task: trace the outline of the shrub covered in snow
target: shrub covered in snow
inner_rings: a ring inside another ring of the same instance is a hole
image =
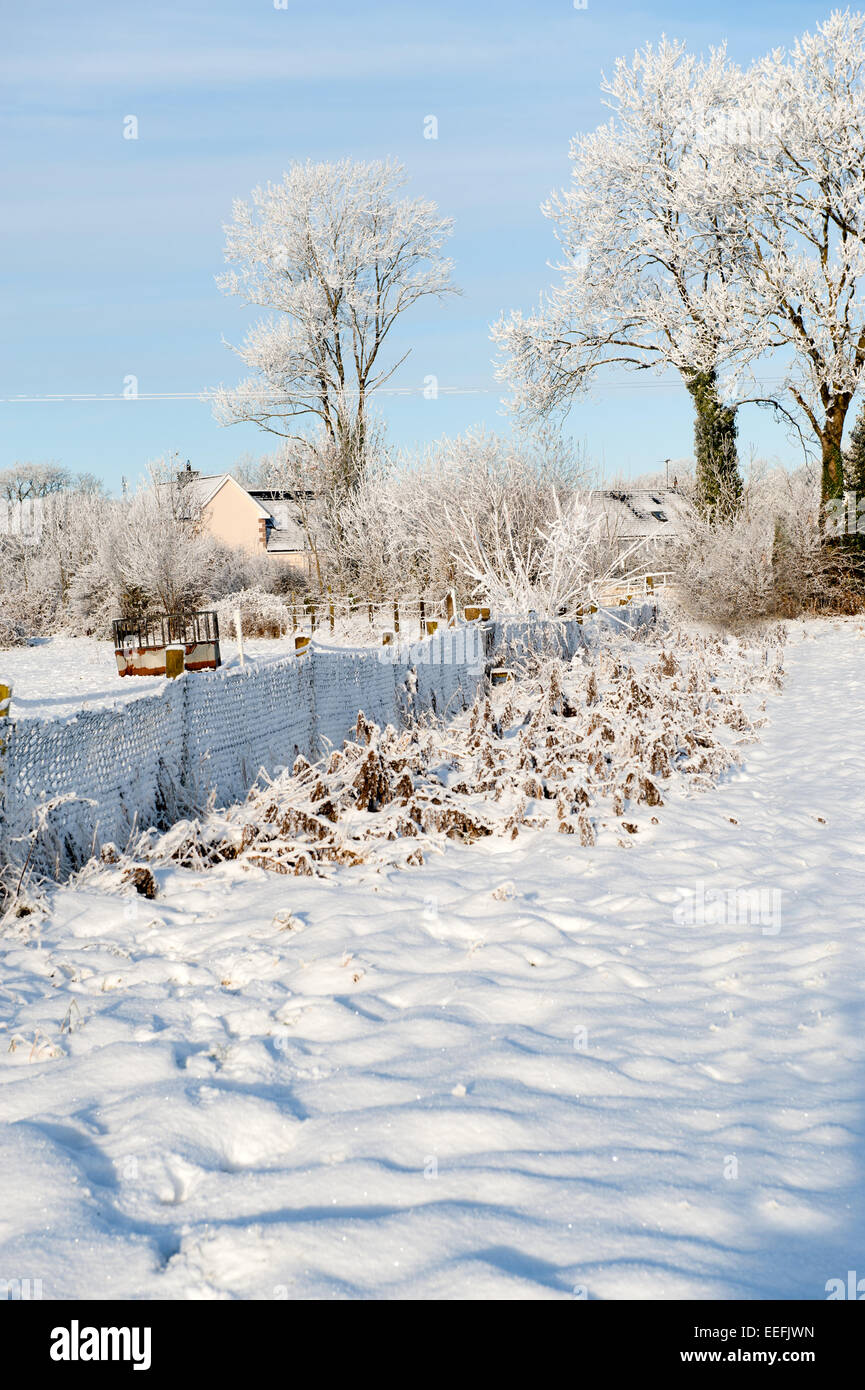
[[[815,610],[855,611],[862,605],[863,589],[855,557],[848,550],[827,544],[820,528],[819,482],[810,469],[791,474],[778,470],[749,479],[737,512],[714,524],[695,512],[689,518],[676,561],[678,594],[689,616],[738,628],[771,616],[789,617]]]
[[[0,648],[7,648],[24,645],[27,639],[27,632],[14,610],[10,611],[7,596],[4,596],[3,606],[0,610]]]
[[[471,525],[468,539],[454,527],[457,549],[455,557],[460,566],[463,582],[471,586],[472,598],[490,604],[497,614],[524,616],[533,613],[545,618],[565,616],[598,601],[597,586],[611,577],[629,555],[604,535],[600,518],[591,516],[586,497],[576,494],[562,504],[553,489],[549,499],[549,519],[529,536],[521,537],[515,532],[507,505],[486,521],[490,536],[485,542],[476,525]],[[463,511],[463,522],[470,520]]]
[[[227,594],[217,602],[217,610],[221,631],[224,636],[234,632],[234,617],[237,610],[241,613],[242,628],[244,636],[275,638],[283,635],[292,625],[291,609],[282,597],[255,587]]]
[[[334,590],[372,597],[410,592],[443,593],[454,587],[460,600],[469,600],[478,582],[465,556],[478,544],[489,555],[495,554],[507,513],[508,542],[524,564],[538,546],[538,533],[555,522],[557,501],[565,508],[587,473],[579,452],[552,430],[524,438],[508,438],[480,431],[437,441],[419,456],[389,458],[385,453],[348,498],[342,498],[330,517],[326,546],[328,570]]]

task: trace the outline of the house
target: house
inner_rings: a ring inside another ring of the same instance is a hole
[[[254,553],[265,553],[280,562],[305,573],[309,572],[311,556],[300,518],[300,512],[314,503],[313,494],[301,495],[287,490],[246,488],[230,474],[202,475],[188,465],[178,474],[177,486],[189,499],[189,509],[200,515],[205,528],[224,544]]]
[[[689,500],[674,486],[669,488],[642,488],[631,490],[598,490],[591,493],[590,510],[601,518],[602,532],[615,541],[622,552],[636,545],[628,564],[665,565],[665,558],[680,539],[693,509]]]

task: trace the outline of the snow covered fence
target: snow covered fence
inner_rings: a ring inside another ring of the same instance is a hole
[[[92,845],[112,838],[126,841],[134,825],[169,821],[179,788],[172,773],[173,751],[182,749],[184,734],[184,702],[179,683],[173,683],[158,693],[109,710],[83,711],[68,721],[53,721],[28,718],[10,722],[2,758],[2,821],[0,825],[0,859],[15,866],[29,862],[38,872],[63,876],[88,857]]]
[[[446,629],[425,640],[372,648],[328,647],[315,642],[304,655],[186,675],[156,692],[109,710],[82,711],[69,720],[10,720],[0,761],[0,862],[18,866],[28,861],[35,871],[63,879],[107,841],[124,847],[134,833],[150,825],[167,826],[183,814],[202,809],[210,797],[219,806],[243,800],[261,768],[272,774],[293,762],[299,753],[314,758],[349,735],[361,710],[379,725],[397,724],[427,709],[447,718],[473,700],[491,657],[510,660],[531,649],[553,649],[570,658],[585,640],[580,622],[510,621]],[[654,609],[648,605],[614,613],[632,625],[651,620]]]
[[[83,711],[67,721],[24,719],[10,721],[0,762],[0,860],[11,865],[29,863],[39,872],[63,878],[106,841],[125,845],[133,833],[152,824],[167,825],[190,808],[200,810],[211,796],[218,805],[244,799],[261,768],[271,773],[293,762],[298,753],[314,758],[349,735],[360,710],[384,726],[429,708],[444,715],[471,702],[482,679],[490,632],[471,627],[445,631],[426,640],[376,649],[312,646],[304,656],[203,672],[169,682],[160,691],[109,710]]]
[[[594,622],[603,627],[635,629],[652,624],[658,616],[654,602],[643,602],[630,605],[599,609],[590,620],[562,619],[554,622],[538,618],[523,620],[504,620],[492,624],[498,659],[506,663],[515,660],[531,651],[547,650],[569,661],[586,642],[587,628]]]

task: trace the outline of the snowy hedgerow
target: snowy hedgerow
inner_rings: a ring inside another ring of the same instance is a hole
[[[4,594],[0,600],[0,648],[7,648],[24,645],[27,640],[27,632],[16,614],[9,612],[7,607],[8,595]]]

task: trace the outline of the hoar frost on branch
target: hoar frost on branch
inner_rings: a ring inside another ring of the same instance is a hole
[[[555,491],[550,496],[550,518],[546,526],[538,527],[528,543],[519,544],[507,505],[491,517],[490,540],[484,540],[462,511],[463,531],[469,530],[470,540],[463,540],[459,527],[454,527],[458,549],[454,556],[473,587],[473,596],[489,603],[498,614],[534,614],[548,618],[564,616],[598,601],[598,585],[622,569],[625,561],[639,547],[639,542],[623,550],[603,537],[601,517],[593,516],[585,499],[576,495],[563,507]]]
[[[485,546],[493,544],[495,521],[507,506],[515,543],[522,554],[535,543],[537,530],[551,522],[554,495],[564,504],[587,479],[587,469],[579,447],[548,428],[523,437],[505,437],[480,430],[436,441],[420,454],[381,453],[351,495],[338,501],[338,516],[328,532],[328,566],[334,587],[343,592],[376,596],[456,590],[461,599],[469,600],[473,586],[457,549],[459,539],[470,546],[476,532]]]

